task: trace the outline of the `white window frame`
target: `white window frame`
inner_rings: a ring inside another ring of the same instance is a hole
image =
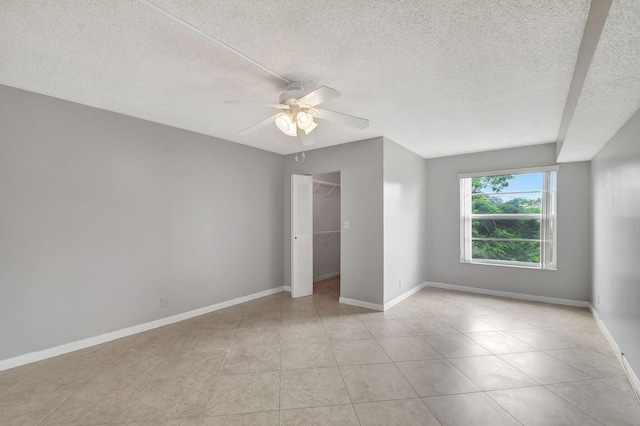
[[[465,173],[459,173],[458,178],[460,182],[460,263],[480,264],[550,270],[557,270],[557,184],[559,165],[548,166]],[[540,240],[516,240],[520,241],[539,241],[541,253],[539,263],[509,261],[490,259],[474,259],[472,255],[472,223],[474,219],[510,218],[515,219],[516,215],[520,219],[540,219]],[[542,196],[540,214],[532,214],[496,215],[486,214],[476,215],[472,213],[472,178],[519,174],[536,173],[543,172]],[[554,176],[551,180],[552,172]]]

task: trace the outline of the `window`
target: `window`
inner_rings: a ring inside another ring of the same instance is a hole
[[[489,264],[556,270],[556,182],[557,166],[522,169],[459,174],[460,184],[460,235],[461,245],[460,262],[467,263]]]

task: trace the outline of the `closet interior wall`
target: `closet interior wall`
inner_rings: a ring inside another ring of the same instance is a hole
[[[340,245],[341,241],[340,224],[340,201],[341,197],[340,184],[340,172],[313,175],[314,182],[313,201],[313,229],[314,233],[313,258],[313,278],[314,282],[334,277],[340,275]]]

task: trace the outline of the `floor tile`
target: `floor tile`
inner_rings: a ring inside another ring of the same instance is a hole
[[[141,384],[122,382],[95,382],[85,384],[68,399],[57,408],[43,421],[41,425],[84,425],[110,423],[117,423],[121,421],[123,415],[141,395],[147,384]]]
[[[446,303],[442,304],[438,304],[437,306],[429,307],[431,312],[438,317],[443,319],[447,317],[456,317],[467,316],[468,313],[449,304]]]
[[[504,426],[521,426],[519,422],[516,420],[499,405],[484,393],[468,393],[466,394],[430,397],[423,399],[434,415],[443,425],[452,426],[472,426],[476,425],[481,426],[497,425]]]
[[[593,417],[607,425],[614,425],[619,426],[626,425],[630,426],[639,424],[640,414],[640,405],[635,397],[619,391],[598,380],[590,380],[586,381],[548,385],[547,388]]]
[[[559,426],[588,425],[601,426],[601,423],[565,400],[542,386],[503,390],[488,392],[488,395],[519,421],[524,425],[546,426],[550,425]]]
[[[321,324],[322,320],[315,310],[311,311],[302,311],[282,312],[282,325],[289,325],[312,324]]]
[[[421,399],[406,399],[399,400],[374,402],[354,404],[355,411],[362,426],[385,426],[392,425],[415,426],[440,426],[440,424]]]
[[[279,304],[282,312],[302,312],[315,311],[315,305],[313,297],[303,297],[301,298],[284,298],[279,301]]]
[[[281,367],[283,370],[327,367],[337,366],[337,362],[332,348],[329,342],[286,342],[281,345]]]
[[[278,426],[280,423],[280,416],[279,411],[253,413],[230,415],[226,415],[211,417],[204,417],[200,423],[197,424],[200,426]]]
[[[535,381],[496,356],[477,356],[479,357],[457,358],[448,360],[468,378],[483,390],[492,390],[531,386],[538,385]]]
[[[282,321],[282,316],[281,312],[263,312],[258,314],[253,313],[248,315],[240,321],[239,328],[250,328],[259,327],[257,328],[267,327],[280,326]]]
[[[231,347],[236,348],[240,346],[246,347],[263,346],[267,345],[278,346],[280,343],[280,327],[256,327],[252,328],[237,329],[234,339]]]
[[[476,332],[489,331],[493,331],[497,330],[497,328],[474,316],[467,315],[465,316],[455,316],[445,317],[441,319],[451,326],[457,331],[463,333]]]
[[[47,360],[48,367],[40,369],[30,379],[30,381],[37,381],[63,383],[85,383],[93,379],[103,366],[116,358],[115,354],[106,353],[102,351],[98,351],[94,348],[89,348],[73,352]]]
[[[101,367],[92,378],[91,381],[120,381],[136,383],[141,382],[150,382],[171,357],[173,353],[155,354],[142,354],[134,352],[125,352],[117,357],[111,362]]]
[[[236,333],[236,329],[214,329],[212,330],[193,330],[188,333],[185,339],[182,343],[179,349],[183,351],[207,351],[230,347]]]
[[[376,340],[355,340],[353,341],[332,341],[331,344],[337,361],[339,365],[353,365],[392,362]]]
[[[404,362],[400,362],[396,364],[399,369],[420,397],[472,392],[478,392],[480,389],[449,362],[449,361],[442,359]]]
[[[356,340],[373,339],[373,336],[360,320],[355,321],[345,322],[332,321],[323,323],[327,337],[332,340]]]
[[[422,319],[403,319],[404,323],[408,325],[417,335],[440,334],[446,334],[457,333],[459,332],[441,319],[437,318],[424,318]]]
[[[0,397],[2,397],[2,395],[6,393],[19,384],[13,385],[1,385],[0,383]]]
[[[575,381],[589,379],[590,376],[543,352],[527,352],[523,353],[499,355],[499,357],[540,384],[546,384]]]
[[[198,423],[198,417],[193,418],[189,418],[172,420],[160,421],[156,420],[147,422],[133,422],[121,423],[117,426],[196,426]]]
[[[336,425],[357,426],[360,424],[353,407],[354,406],[350,405],[343,405],[286,410],[281,410],[281,425],[286,426],[313,426]]]
[[[587,325],[564,327],[555,327],[548,330],[550,332],[557,335],[562,338],[569,339],[581,346],[598,346],[609,347],[608,343],[604,336],[599,331],[595,322],[593,322]]]
[[[280,342],[328,342],[324,327],[321,323],[316,324],[306,324],[284,325],[280,327]]]
[[[246,413],[278,410],[280,394],[280,372],[265,372],[263,373],[255,373],[228,375],[220,375],[216,382],[206,407],[205,416]]]
[[[413,319],[434,318],[435,316],[433,313],[424,307],[418,304],[412,304],[403,306],[397,305],[394,307],[393,312],[397,318],[404,320],[407,319]]]
[[[325,368],[294,370],[286,370],[281,372],[281,395],[280,406],[281,410],[322,406],[349,404],[351,403],[346,387],[339,369],[335,367]]]
[[[280,351],[280,345],[265,345],[263,346],[239,346],[241,347],[232,346],[224,362],[220,371],[221,374],[227,374],[253,372],[258,372],[275,371],[280,369],[281,362]]]
[[[512,330],[531,329],[535,327],[535,326],[518,317],[515,315],[509,315],[504,314],[500,315],[484,315],[480,317],[482,321],[500,330]]]
[[[14,387],[0,398],[0,424],[13,425],[34,425],[44,418],[53,410],[60,405],[74,394],[81,388],[82,384],[63,384],[48,382],[30,382],[28,381]]]
[[[585,373],[594,378],[601,378],[625,375],[621,367],[616,358],[612,356],[607,356],[590,348],[583,347],[575,348],[546,351],[546,353]]]
[[[219,348],[206,351],[184,351],[180,350],[173,354],[166,364],[159,370],[158,378],[182,377],[193,376],[214,376],[218,374],[220,368],[228,353],[228,349],[224,348]]]
[[[193,418],[200,416],[207,403],[208,398],[214,386],[215,379],[210,377],[198,378],[193,377],[177,378],[155,379],[144,391],[129,410],[123,416],[124,421],[163,421],[177,419]]]
[[[422,339],[419,337],[393,337],[389,338],[376,339],[393,362],[440,358],[442,357],[439,352],[434,349]]]
[[[354,307],[357,313],[358,318],[363,321],[382,320],[386,320],[397,319],[396,315],[389,310],[383,312],[370,310],[370,309]]]
[[[473,340],[489,351],[494,354],[502,354],[523,352],[534,351],[536,348],[502,331],[491,331],[489,332],[466,333],[465,335]]]
[[[635,397],[635,393],[630,383],[628,378],[625,376],[615,376],[613,377],[609,377],[600,379],[600,381],[622,392]]]
[[[488,355],[490,352],[466,336],[461,334],[440,334],[436,335],[427,335],[422,337],[427,343],[439,352],[446,358],[464,357],[471,356]]]
[[[0,371],[0,385],[7,388],[11,388],[15,386],[24,382],[35,375],[39,364],[42,364],[42,362],[38,363],[28,364],[23,366],[2,371]]]
[[[387,319],[383,320],[368,320],[363,322],[365,326],[375,338],[410,336],[415,335],[415,332],[401,320],[397,319]]]
[[[186,333],[169,329],[163,327],[142,334],[136,335],[134,343],[127,349],[127,352],[136,354],[153,355],[164,355],[173,353],[183,342],[187,338]]]
[[[384,313],[338,303],[339,277],[314,284],[314,297],[291,299],[289,293],[275,294],[173,324],[0,373],[0,424],[78,425],[107,424],[142,426],[320,424],[434,424],[472,424],[509,425],[517,418],[523,424],[553,424],[619,425],[638,424],[640,404],[610,347],[587,309],[430,288],[426,287]]]
[[[522,341],[531,345],[540,350],[546,350],[570,348],[578,346],[577,344],[568,339],[561,338],[547,331],[540,329],[523,329],[519,330],[508,330],[506,333]]]
[[[341,367],[341,372],[353,403],[362,402],[381,401],[388,400],[414,398],[418,396],[409,383],[395,365],[391,363],[385,364],[373,364]]]

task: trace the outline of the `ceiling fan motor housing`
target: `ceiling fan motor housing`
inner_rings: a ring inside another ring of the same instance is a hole
[[[282,92],[279,98],[279,103],[284,104],[292,104],[304,95],[304,85],[299,82],[290,82],[288,85],[286,91]]]

